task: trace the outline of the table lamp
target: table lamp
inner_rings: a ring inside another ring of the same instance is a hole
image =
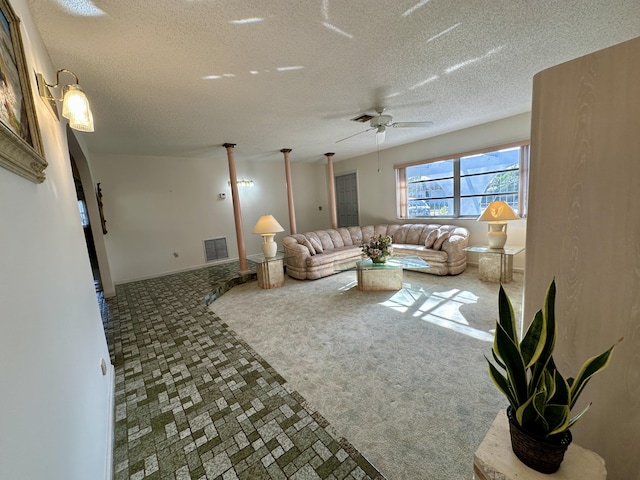
[[[503,249],[507,239],[507,220],[515,220],[519,218],[508,204],[503,201],[492,201],[486,208],[477,221],[488,221],[488,239],[489,247],[495,249]]]
[[[272,215],[264,215],[259,218],[252,232],[254,234],[259,234],[263,236],[262,250],[265,258],[271,258],[275,257],[277,250],[277,245],[274,239],[276,233],[284,231],[284,229]]]

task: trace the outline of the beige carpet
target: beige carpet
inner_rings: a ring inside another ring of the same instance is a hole
[[[355,272],[345,272],[315,281],[300,281],[287,278],[284,287],[264,291],[254,282],[234,287],[209,307],[262,356],[315,408],[389,479],[468,480],[472,478],[473,454],[498,411],[506,406],[506,401],[490,381],[483,355],[490,355],[493,328],[497,317],[497,285],[478,281],[477,269],[470,266],[464,274],[451,277],[440,277],[414,272],[405,272],[404,288],[398,292],[360,292],[355,287]],[[514,281],[505,286],[518,316],[521,309],[522,274],[514,274]]]

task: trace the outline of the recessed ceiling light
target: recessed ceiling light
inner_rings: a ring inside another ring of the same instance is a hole
[[[205,80],[210,80],[223,78],[221,76],[217,75],[209,75],[207,76],[203,76],[202,79]]]

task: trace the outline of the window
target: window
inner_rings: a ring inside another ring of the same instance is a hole
[[[78,200],[78,205],[82,224],[83,228],[89,225],[89,218],[86,204],[84,200]]]
[[[489,203],[496,200],[503,200],[524,217],[526,213],[526,174],[528,170],[528,157],[529,149],[527,144],[513,144],[492,149],[455,155],[450,158],[440,158],[412,164],[396,165],[396,172],[399,204],[398,208],[399,218],[449,217],[478,217]]]

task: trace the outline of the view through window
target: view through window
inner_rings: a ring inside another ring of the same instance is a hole
[[[445,217],[478,217],[489,203],[496,200],[506,201],[517,213],[523,214],[526,210],[524,195],[527,189],[521,187],[527,181],[524,174],[528,169],[528,145],[515,145],[490,151],[474,152],[450,158],[408,165],[396,166],[398,182],[399,214],[401,218]]]

